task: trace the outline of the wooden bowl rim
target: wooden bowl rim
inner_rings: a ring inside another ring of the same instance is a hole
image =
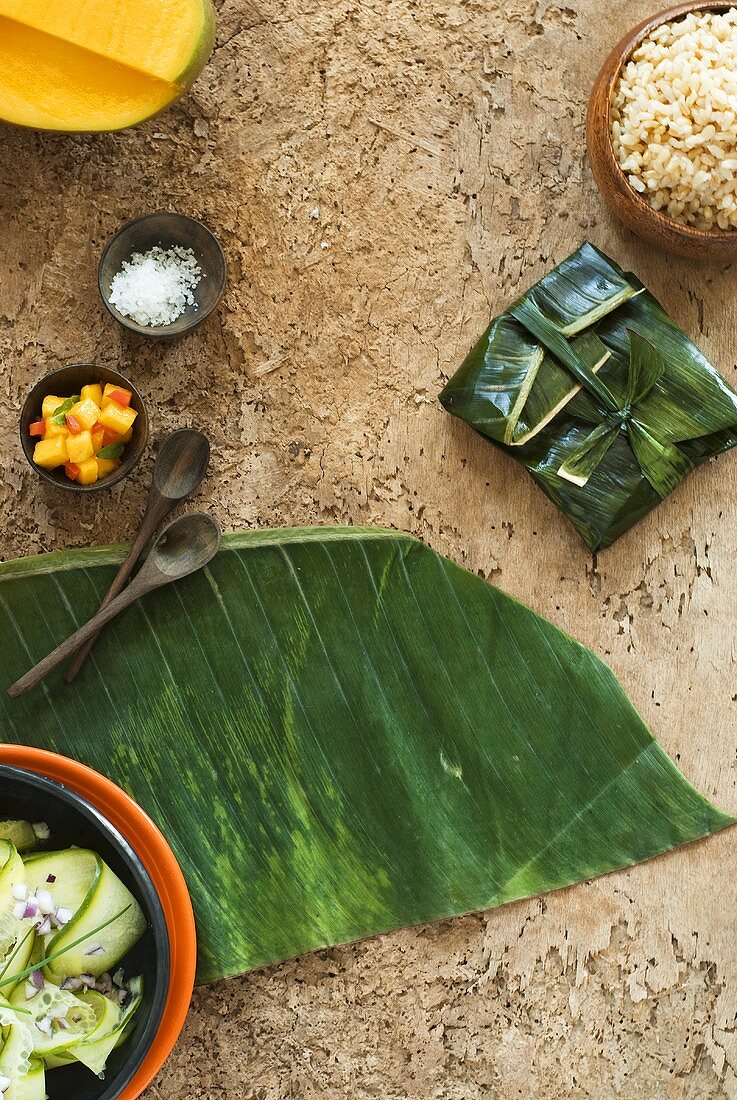
[[[622,70],[642,41],[654,30],[665,23],[672,22],[691,13],[705,11],[727,11],[737,7],[737,0],[692,0],[665,9],[642,21],[627,33],[612,49],[602,65],[594,89],[606,78],[606,142],[607,158],[615,180],[622,184],[627,196],[653,224],[660,226],[664,234],[679,237],[684,241],[712,248],[718,244],[724,247],[733,236],[737,255],[737,229],[723,230],[709,230],[701,229],[678,222],[652,207],[630,183],[615,157],[611,133],[611,114],[614,91]]]

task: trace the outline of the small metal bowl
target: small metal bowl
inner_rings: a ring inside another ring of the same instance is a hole
[[[679,223],[664,213],[656,210],[630,184],[615,158],[611,133],[611,112],[612,102],[622,69],[642,41],[661,25],[682,18],[692,12],[723,12],[735,6],[734,0],[698,0],[673,7],[652,16],[631,30],[614,48],[604,62],[591,92],[586,123],[586,136],[591,169],[603,197],[617,217],[640,237],[669,252],[700,261],[729,261],[737,258],[737,230],[705,230]]]
[[[20,420],[20,440],[26,458],[38,476],[52,486],[78,493],[88,493],[108,488],[124,479],[138,463],[146,447],[149,432],[148,417],[141,395],[132,383],[122,375],[111,368],[92,364],[76,364],[57,369],[41,378],[31,390],[23,405]],[[123,453],[120,467],[108,476],[91,485],[81,485],[67,477],[62,467],[49,471],[42,469],[32,460],[36,440],[29,433],[30,424],[41,417],[41,410],[44,397],[51,395],[66,397],[80,392],[82,385],[98,383],[112,383],[132,391],[131,406],[138,414],[133,426],[133,434]]]
[[[158,338],[177,337],[194,330],[213,312],[222,296],[227,280],[227,264],[223,250],[218,240],[201,222],[178,213],[157,212],[131,221],[122,226],[103,251],[98,268],[98,284],[103,303],[114,318],[128,330],[141,335]],[[192,249],[203,275],[193,293],[195,300],[172,324],[159,326],[142,326],[119,312],[109,299],[112,280],[134,253],[145,253],[156,245],[166,249],[176,246]]]

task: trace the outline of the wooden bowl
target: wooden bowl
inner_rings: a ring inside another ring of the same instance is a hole
[[[130,221],[121,227],[103,251],[98,267],[98,284],[103,303],[112,316],[129,331],[148,337],[169,338],[181,336],[194,330],[213,312],[223,294],[227,279],[227,265],[225,255],[217,238],[200,222],[180,213],[158,212]],[[166,249],[176,246],[191,249],[202,272],[200,282],[193,291],[194,302],[171,324],[159,326],[143,326],[119,312],[109,299],[112,280],[134,253],[145,253],[156,245]]]
[[[91,364],[75,364],[52,371],[39,380],[27,396],[22,409],[19,428],[22,447],[26,458],[38,476],[50,485],[78,493],[89,493],[108,488],[124,479],[137,464],[146,448],[149,431],[147,413],[141,396],[136,387],[120,373],[110,368]],[[36,465],[33,460],[35,441],[29,434],[30,423],[40,418],[43,399],[49,395],[64,397],[79,393],[82,386],[96,382],[111,383],[132,391],[131,406],[138,414],[133,426],[133,434],[123,453],[119,468],[104,478],[91,485],[81,485],[67,477],[63,467],[48,471]]]
[[[639,24],[616,45],[603,64],[590,95],[586,123],[586,139],[592,172],[605,200],[620,220],[641,237],[666,251],[701,261],[728,261],[737,258],[737,230],[702,230],[678,223],[663,213],[654,209],[629,183],[614,155],[611,134],[611,107],[616,86],[622,69],[642,40],[661,24],[673,21],[692,12],[729,10],[737,6],[737,0],[701,0],[701,2],[684,3],[663,11]]]

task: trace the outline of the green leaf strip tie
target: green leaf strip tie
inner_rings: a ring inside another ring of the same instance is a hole
[[[619,399],[580,356],[563,333],[549,321],[534,302],[524,297],[508,311],[551,352],[598,401],[601,420],[558,469],[559,476],[581,487],[586,484],[620,433],[624,431],[643,474],[661,498],[665,498],[694,467],[692,462],[672,444],[658,440],[636,416],[637,407],[648,395],[666,370],[666,363],[654,346],[634,330],[628,329],[630,344],[629,372],[624,396]]]

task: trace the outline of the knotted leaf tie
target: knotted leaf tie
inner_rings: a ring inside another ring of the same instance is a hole
[[[694,467],[690,460],[673,444],[659,440],[637,416],[637,408],[654,387],[666,369],[665,361],[653,345],[633,330],[628,330],[630,342],[630,358],[627,382],[623,396],[619,399],[576,353],[566,336],[547,319],[533,302],[522,299],[510,311],[576,378],[598,402],[596,425],[559,468],[558,475],[579,486],[585,485],[621,432],[625,433],[642,473],[661,498],[665,498]],[[585,412],[577,412],[580,419],[588,419]]]

